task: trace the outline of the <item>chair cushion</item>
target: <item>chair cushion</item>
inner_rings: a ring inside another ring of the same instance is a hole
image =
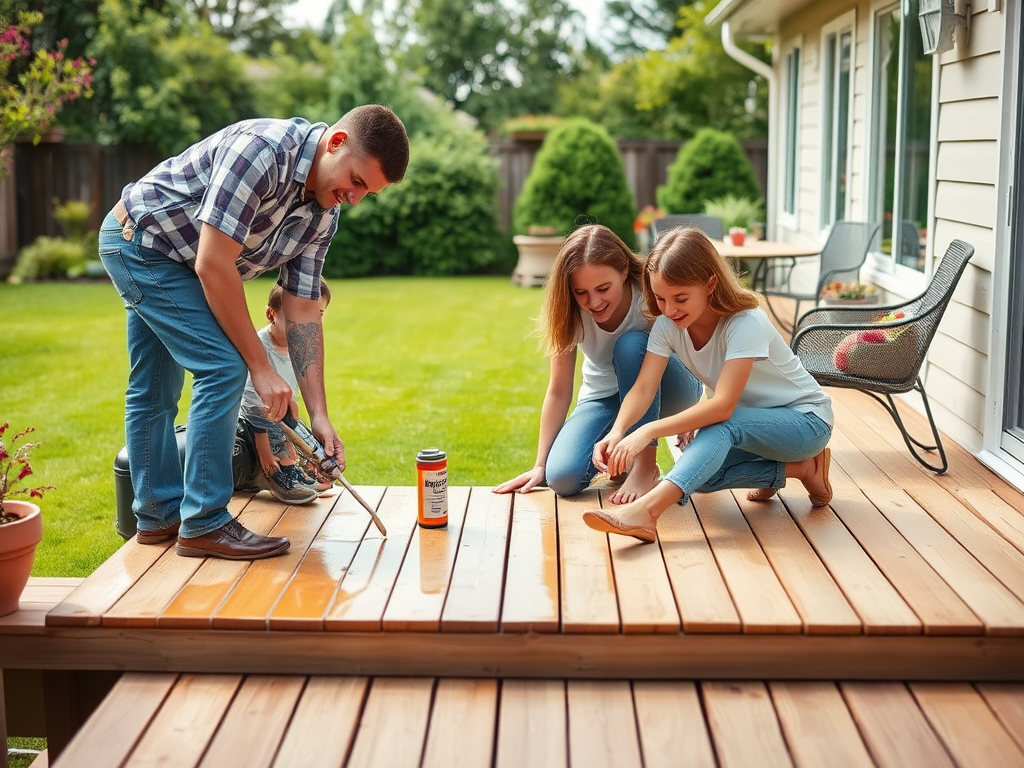
[[[918,362],[918,335],[915,327],[911,325],[895,329],[862,330],[850,334],[841,341],[833,354],[833,362],[838,370],[862,378],[886,380],[902,380],[913,374]],[[903,312],[879,317],[876,322],[886,322],[904,318]]]

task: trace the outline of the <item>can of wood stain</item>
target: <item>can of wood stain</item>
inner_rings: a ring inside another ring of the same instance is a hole
[[[419,451],[416,462],[418,495],[418,523],[423,528],[439,528],[446,527],[448,522],[447,473],[447,461],[445,452],[437,448],[430,448]]]

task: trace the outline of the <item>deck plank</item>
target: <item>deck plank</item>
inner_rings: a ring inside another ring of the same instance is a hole
[[[83,766],[120,766],[127,758],[134,747],[139,734],[143,732],[160,708],[177,681],[177,675],[172,673],[125,673],[89,719],[89,728],[80,730],[60,755],[60,765]]]
[[[249,768],[269,768],[305,683],[305,678],[297,676],[253,675],[244,679],[222,720],[200,764],[200,768],[222,768],[229,765],[245,766]]]
[[[806,634],[861,634],[862,622],[832,577],[789,514],[780,500],[773,498],[766,502],[752,502],[746,499],[746,491],[740,491],[733,494],[764,553],[801,618]]]
[[[435,683],[433,678],[375,678],[372,682],[355,740],[346,768],[377,768],[382,765],[391,768],[419,768],[430,713],[431,699]]]
[[[712,682],[701,685],[707,720],[718,757],[723,766],[757,766],[761,768],[789,768],[792,764],[769,694],[762,682]]]
[[[903,683],[841,683],[842,694],[875,761],[882,768],[903,768],[907,766],[927,766],[931,768],[952,768],[954,763],[919,708],[910,692]]]
[[[560,619],[558,543],[554,493],[548,490],[525,494],[514,494],[501,621],[502,630],[508,632],[558,632]]]
[[[569,761],[571,765],[598,768],[641,768],[642,761],[630,685],[627,681],[570,680],[567,685],[568,717]]]
[[[978,489],[962,489],[961,494],[965,501],[980,518],[997,531],[1019,551],[1024,554],[1024,515],[1008,503],[992,489],[976,488]]]
[[[715,756],[705,722],[696,685],[688,681],[638,681],[633,683],[633,694],[637,725],[645,768],[674,768],[681,765],[690,768],[716,768]]]
[[[508,679],[502,681],[494,768],[517,768],[524,766],[543,768],[567,768],[566,681],[553,679],[527,680]]]
[[[439,679],[436,688],[422,768],[490,768],[494,749],[498,695],[498,681],[494,679]]]
[[[884,515],[867,499],[842,466],[843,457],[855,450],[840,436],[833,434],[834,445],[831,481],[835,495],[830,506],[843,523],[922,622],[925,635],[950,635],[983,634],[984,625],[968,606],[911,545]]]
[[[212,616],[250,566],[250,561],[232,561],[210,558],[198,560],[201,564],[197,571],[160,613],[156,624],[161,628],[192,629],[209,629],[212,625]],[[260,535],[267,535],[280,519],[285,507],[265,494],[253,499],[242,512],[238,519],[246,528]]]
[[[283,555],[253,561],[226,598],[213,614],[212,625],[214,629],[267,629],[270,614],[304,557],[307,549],[328,516],[337,497],[318,498],[306,505],[288,507],[269,535],[287,537],[291,546]]]
[[[123,768],[191,768],[198,765],[243,679],[240,675],[197,675],[185,674],[179,678]]]
[[[782,489],[778,495],[788,509],[791,516],[828,570],[862,622],[864,633],[869,635],[884,634],[912,635],[922,633],[922,623],[830,507],[813,507],[803,490]]]
[[[172,544],[143,546],[131,541],[118,549],[69,595],[47,613],[45,625],[69,627],[75,626],[90,627],[99,626],[102,622],[102,615],[114,605],[157,561]]]
[[[428,529],[417,526],[383,616],[384,631],[412,631],[435,632],[440,630],[441,617],[448,591],[449,582],[454,565],[471,490],[466,487],[453,487],[448,490],[449,513],[447,527],[442,529]]]
[[[152,567],[109,609],[102,615],[102,625],[113,627],[155,627],[160,613],[174,598],[180,590],[195,574],[204,561],[200,558],[186,558],[177,556],[174,546],[167,546],[165,551]],[[252,496],[237,494],[229,501],[228,511],[236,518],[251,501]],[[129,540],[124,546],[148,546]]]
[[[1024,768],[1024,755],[976,690],[968,683],[911,683],[911,691],[918,704],[958,765],[999,766],[1007,768]]]
[[[351,494],[345,491],[336,501],[329,515],[303,556],[300,564],[269,615],[269,629],[296,630],[323,630],[325,617],[334,599],[338,586],[343,579],[371,523],[369,516]],[[384,486],[358,488],[359,495],[376,510],[384,491]]]
[[[620,628],[619,614],[607,534],[598,533],[585,525],[582,519],[583,511],[600,506],[598,492],[592,489],[570,498],[558,498],[556,503],[560,553],[560,578],[562,617],[562,631],[566,633],[618,633]]]
[[[800,767],[825,766],[832,768],[872,768],[875,764],[859,734],[857,727],[836,685],[831,682],[771,682],[769,686],[771,697],[794,762]]]
[[[609,543],[622,630],[626,634],[649,633],[678,633],[681,627],[681,621],[660,548],[641,543],[631,537],[610,536]],[[612,507],[605,494],[601,493],[603,506]]]
[[[417,523],[416,494],[415,487],[387,487],[378,509],[378,514],[389,534],[384,538],[374,526],[368,529],[339,587],[325,621],[325,629],[340,631],[380,631],[383,615]]]
[[[343,765],[354,740],[369,682],[367,677],[342,677],[312,676],[307,682],[273,764],[273,768],[337,768]],[[370,498],[363,496],[372,504]]]
[[[684,632],[691,633],[731,633],[740,631],[741,623],[737,611],[692,504],[671,508],[658,521],[659,542]]]
[[[499,626],[512,500],[512,496],[494,494],[490,488],[472,488],[448,590],[448,594],[441,617],[441,630],[463,632],[496,632]]]
[[[976,688],[1020,749],[1024,750],[1024,684],[1018,683],[978,683]]]
[[[795,634],[803,631],[802,621],[730,493],[722,492],[696,496],[694,504],[699,518],[739,613],[745,633],[766,633]]]

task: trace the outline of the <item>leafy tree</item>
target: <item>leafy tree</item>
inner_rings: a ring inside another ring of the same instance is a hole
[[[141,6],[140,0],[102,0],[99,31],[92,49],[97,60],[95,89],[97,112],[96,119],[98,139],[110,143],[130,143],[147,145],[166,154],[175,154],[194,142],[234,121],[256,114],[242,56],[231,49],[225,39],[217,36],[207,24],[182,24]]]
[[[651,49],[659,49],[679,33],[677,22],[680,7],[693,4],[696,0],[606,0],[605,9],[609,20],[608,31],[605,38],[614,53],[618,56],[630,56],[643,53]]]
[[[192,20],[209,24],[218,35],[251,54],[267,53],[274,41],[286,36],[286,31],[281,21],[285,7],[291,4],[294,0],[185,0],[185,6]]]
[[[554,227],[558,234],[565,234],[581,223],[590,221],[607,225],[626,242],[633,242],[634,201],[615,142],[604,128],[584,118],[573,118],[563,122],[548,133],[515,203],[513,214],[515,233],[526,233],[530,227],[539,225]]]

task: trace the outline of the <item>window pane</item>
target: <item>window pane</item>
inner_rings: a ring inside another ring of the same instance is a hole
[[[884,150],[878,153],[875,168],[873,203],[875,221],[881,222],[881,252],[891,255],[893,206],[895,191],[895,167],[897,135],[897,113],[899,89],[899,67],[900,13],[898,6],[876,16],[876,37],[877,43],[874,73],[876,83],[875,122],[875,134],[879,143]]]
[[[904,142],[902,157],[900,213],[903,224],[898,235],[900,241],[897,262],[918,271],[923,271],[924,250],[920,247],[920,231],[927,219],[929,164],[929,152],[932,105],[932,77],[933,57],[923,53],[919,24],[907,24],[906,29],[904,82],[901,88],[903,104]],[[909,0],[909,18],[916,19],[918,12],[918,0]]]
[[[787,71],[786,76],[787,93],[786,98],[786,151],[784,155],[787,159],[785,171],[784,185],[784,211],[788,213],[796,213],[796,203],[797,135],[799,104],[798,94],[800,62],[800,49],[795,49],[786,56]]]
[[[845,219],[848,176],[848,134],[849,128],[852,67],[852,33],[845,32],[840,35],[839,56],[837,71],[835,122],[835,168],[834,172],[835,190],[835,197],[833,213],[833,222]]]
[[[835,206],[834,194],[835,190],[835,170],[834,157],[835,145],[834,136],[836,128],[835,123],[835,102],[836,96],[835,79],[837,39],[835,34],[830,34],[825,38],[823,64],[823,79],[824,87],[822,108],[823,124],[822,146],[823,164],[822,209],[821,222],[823,226],[831,225],[835,220],[833,214]]]

